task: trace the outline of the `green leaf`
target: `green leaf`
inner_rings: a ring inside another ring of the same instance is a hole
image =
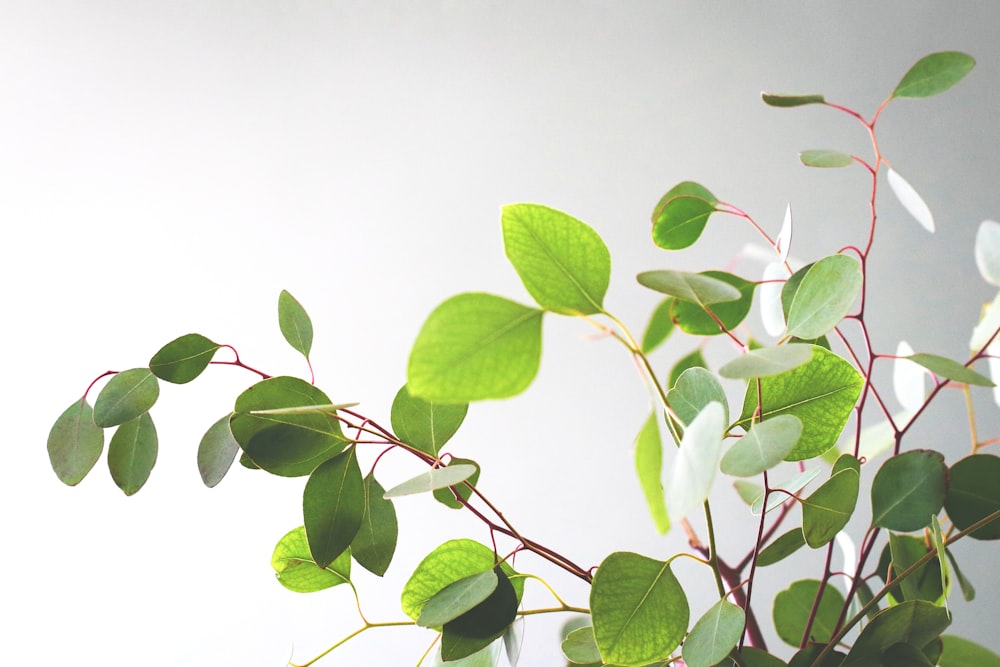
[[[449,584],[496,566],[496,557],[493,550],[472,540],[459,539],[449,541],[441,545],[425,557],[417,567],[403,588],[401,602],[403,612],[413,620],[417,620],[427,602]],[[524,581],[505,561],[501,567],[513,585],[518,601],[523,593]]]
[[[939,667],[1000,667],[1000,655],[967,639],[952,635],[942,635],[943,649],[941,657],[938,663]]]
[[[819,94],[794,95],[788,94],[778,94],[762,93],[761,96],[764,103],[770,106],[782,108],[787,108],[801,106],[811,104],[825,104],[824,96]]]
[[[950,550],[946,548],[945,551],[952,568],[959,583],[960,589],[962,591],[963,597],[966,601],[974,601],[976,593],[975,589],[971,582],[967,579],[961,570],[954,556]]]
[[[850,363],[822,347],[809,345],[813,353],[811,361],[783,374],[761,378],[761,421],[780,414],[790,414],[799,418],[803,425],[802,434],[797,444],[786,460],[802,460],[817,456],[834,446],[854,408],[865,380]],[[749,428],[758,407],[757,382],[750,382],[747,387],[742,414],[738,425],[745,429]]]
[[[441,648],[440,643],[434,653],[432,667],[497,667],[499,658],[499,648],[498,643],[492,644],[466,657],[456,660],[450,660],[446,662],[441,655]]]
[[[671,369],[668,380],[668,387],[675,387],[681,375],[687,370],[693,368],[700,368],[707,369],[707,363],[705,360],[700,348],[698,348],[678,360]]]
[[[530,294],[542,309],[568,315],[587,315],[602,312],[602,303],[609,284],[611,264],[609,252],[601,237],[589,226],[564,213],[544,206],[532,204],[516,204],[502,207],[502,227],[506,254]]]
[[[635,448],[635,463],[641,487],[657,530],[662,535],[670,530],[670,521],[665,502],[664,490],[662,482],[662,443],[656,411],[653,411],[645,422],[636,439]]]
[[[942,602],[947,609],[948,605],[948,598],[950,594],[951,586],[951,574],[948,565],[948,560],[946,556],[945,541],[937,516],[932,516],[931,527],[931,538],[932,544],[937,554],[937,558],[938,568],[940,572],[940,579],[942,594]]]
[[[420,626],[430,628],[441,626],[467,612],[488,598],[498,586],[498,576],[492,568],[449,584],[428,600],[416,622]]]
[[[308,314],[301,304],[286,290],[282,290],[279,296],[278,305],[278,311],[279,327],[284,338],[292,347],[308,359],[313,339],[313,329],[311,320]]]
[[[802,432],[802,422],[794,415],[780,415],[763,422],[757,423],[725,453],[720,462],[720,469],[725,474],[744,477],[754,476],[770,469],[782,461],[792,451]]]
[[[1000,458],[987,454],[978,454],[965,457],[954,464],[950,470],[948,494],[945,503],[946,512],[957,529],[963,530],[1000,509],[1000,485],[996,484],[1000,476]],[[970,537],[981,540],[991,540],[1000,539],[1000,520],[996,520],[970,533]]]
[[[156,430],[152,420],[147,412],[119,426],[110,440],[108,451],[108,463],[111,475],[117,486],[128,496],[135,494],[146,482],[157,458],[158,442]]]
[[[936,375],[954,381],[971,385],[990,387],[995,386],[994,382],[962,364],[940,356],[924,353],[917,353],[904,358],[911,360],[929,370]]]
[[[414,395],[437,403],[459,403],[485,399],[510,397],[526,389],[537,373],[541,354],[541,326],[543,311],[518,304],[500,297],[481,293],[465,293],[448,299],[431,313],[417,337],[410,355],[408,369],[408,390]]]
[[[872,482],[871,497],[874,526],[901,532],[909,532],[921,529],[929,525],[932,516],[941,510],[948,492],[948,471],[941,453],[931,450],[913,450],[889,458],[881,466]]]
[[[84,397],[69,406],[54,423],[50,431],[47,442],[47,448],[51,466],[58,477],[64,484],[75,486],[86,476],[100,457],[104,446],[104,430],[95,425],[93,419],[93,410]]]
[[[853,158],[848,154],[833,150],[823,149],[813,149],[800,152],[799,157],[803,165],[812,167],[823,168],[837,168],[849,166],[854,162]]]
[[[763,650],[758,648],[745,646],[738,652],[742,659],[744,667],[787,667],[787,663]]]
[[[320,464],[342,452],[349,440],[343,434],[340,423],[330,411],[283,412],[283,408],[330,405],[331,401],[320,389],[299,378],[280,376],[267,379],[253,385],[237,397],[234,413],[230,419],[231,432],[246,454],[257,466],[273,474],[292,477],[309,475]]]
[[[561,646],[564,655],[572,664],[590,664],[603,662],[596,642],[592,625],[572,630],[564,639]]]
[[[671,520],[679,520],[701,506],[707,498],[718,467],[721,450],[723,431],[725,427],[724,411],[721,404],[713,402],[706,406],[686,428],[678,450],[678,455],[673,464],[667,489],[667,506]]]
[[[820,644],[811,644],[796,653],[788,663],[788,667],[840,667],[846,655],[837,651],[830,651],[819,665],[816,664],[820,654],[825,647]]]
[[[922,537],[890,533],[889,549],[891,560],[892,582],[894,586],[891,595],[895,601],[910,600],[925,600],[939,605],[943,600],[943,590],[940,577],[941,571],[938,561],[932,560],[919,567],[916,571],[904,579],[898,580],[898,575],[912,566],[930,550]]]
[[[921,649],[911,644],[902,643],[898,643],[889,647],[881,656],[881,665],[892,665],[892,667],[934,667],[935,663],[930,661]]]
[[[155,403],[159,394],[158,380],[148,368],[137,368],[120,372],[112,377],[101,391],[96,399],[93,412],[94,424],[103,428],[114,426],[133,420],[149,410]]]
[[[476,466],[468,464],[455,464],[440,468],[432,468],[404,482],[393,487],[384,494],[385,499],[428,492],[457,485],[471,477],[477,470]]]
[[[944,92],[960,81],[975,65],[975,60],[969,55],[954,51],[947,51],[930,54],[922,58],[910,68],[897,85],[891,96],[895,98],[924,98]]]
[[[816,580],[802,580],[794,582],[789,588],[778,593],[774,599],[773,616],[775,629],[780,638],[787,644],[798,647],[803,638],[807,622],[811,615],[813,605],[820,588],[820,582]],[[833,634],[844,600],[841,594],[833,585],[827,584],[824,588],[811,630],[809,641],[824,643],[829,641]]]
[[[468,485],[475,486],[478,481],[480,473],[480,467],[475,461],[468,459],[455,457],[450,459],[447,466],[458,465],[470,465],[474,467],[475,471],[472,475],[462,482],[448,487],[439,488],[433,490],[433,494],[436,500],[446,506],[452,509],[461,509],[465,506],[454,497],[456,491],[462,499],[467,500],[471,497],[472,491]]]
[[[160,379],[177,384],[182,384],[192,381],[197,377],[207,368],[220,345],[199,334],[187,334],[172,341],[160,349],[151,359],[149,363],[150,371]]]
[[[215,486],[222,480],[229,470],[239,450],[239,445],[233,436],[230,427],[230,415],[226,415],[211,426],[206,432],[200,441],[197,455],[197,462],[200,475],[204,485],[210,488]]]
[[[384,575],[393,558],[397,542],[398,532],[397,516],[392,501],[384,499],[384,489],[370,472],[364,479],[364,504],[361,525],[350,546],[350,550],[354,558],[362,567],[379,576]]]
[[[757,567],[766,567],[774,564],[789,556],[806,544],[804,538],[802,528],[794,528],[777,538],[767,547],[760,551],[758,555],[757,562]]]
[[[949,613],[944,609],[922,599],[904,602],[879,612],[862,631],[841,667],[881,667],[883,654],[893,645],[901,642],[920,647],[925,645],[940,635],[950,623]]]
[[[272,555],[271,564],[276,573],[278,581],[286,588],[294,592],[307,593],[326,589],[350,581],[351,555],[349,551],[344,552],[325,568],[320,568],[315,562],[310,552],[304,527],[298,527],[285,535],[277,544]]]
[[[859,473],[850,467],[835,474],[808,497],[802,501],[803,521],[802,531],[806,542],[811,548],[818,548],[827,544],[845,527],[854,511],[859,492]]]
[[[743,634],[745,623],[745,614],[739,606],[722,599],[715,604],[696,622],[684,643],[682,655],[687,667],[710,667],[722,662],[735,646]]]
[[[807,345],[793,344],[774,347],[768,347],[751,350],[729,361],[719,369],[719,374],[723,377],[730,379],[746,379],[778,375],[799,367],[809,362],[813,356],[811,347]]]
[[[824,258],[806,268],[788,306],[787,321],[787,334],[804,339],[813,339],[824,335],[837,326],[848,313],[861,292],[863,277],[860,265],[856,260],[846,255],[836,254]],[[788,283],[782,293],[783,300],[787,299]]]
[[[365,505],[365,488],[354,446],[321,464],[309,476],[303,495],[303,512],[305,528],[311,554],[317,565],[322,568],[326,567],[348,549],[361,528]]]
[[[757,500],[762,500],[764,490],[762,486],[742,480],[736,480],[733,485],[739,496],[747,505],[751,505]]]
[[[468,403],[450,404],[435,403],[412,395],[405,384],[396,395],[391,408],[391,424],[396,435],[400,440],[429,454],[436,457],[443,446],[457,431],[465,419],[468,409]]]
[[[673,298],[668,297],[663,299],[652,313],[644,333],[641,345],[641,349],[644,354],[649,354],[666,340],[674,328],[671,312],[674,302]]]
[[[669,295],[681,300],[704,306],[723,302],[734,301],[741,298],[741,293],[737,288],[722,280],[704,274],[667,270],[655,270],[640,273],[637,277],[638,282],[649,289]]]
[[[696,366],[683,371],[673,384],[673,388],[667,394],[668,403],[675,413],[684,424],[690,424],[705,407],[714,402],[719,403],[723,408],[723,421],[728,423],[729,419],[728,408],[728,401],[725,391],[713,374],[704,368]]]
[[[504,570],[500,565],[493,568],[497,583],[496,587],[486,599],[456,618],[444,624],[441,642],[442,658],[447,661],[460,659],[476,653],[500,638],[515,619],[519,602],[518,595]],[[424,610],[432,603],[429,601]]]
[[[747,316],[752,306],[753,296],[756,284],[733,274],[720,271],[707,271],[700,274],[729,284],[739,290],[740,296],[737,300],[714,304],[707,309],[699,305],[685,301],[677,301],[674,306],[672,316],[678,327],[687,334],[708,336],[723,334],[723,329],[709,314],[709,310],[721,321],[726,330],[734,330]]]
[[[772,491],[768,496],[765,508],[763,493],[752,502],[751,509],[752,514],[759,514],[762,510],[766,513],[780,506],[808,485],[819,473],[819,468],[812,468],[801,472],[793,478],[784,482],[772,485]]]
[[[685,181],[674,186],[660,199],[652,215],[653,227],[652,233],[654,242],[660,248],[675,250],[689,247],[698,239],[703,231],[709,217],[716,209],[717,200],[714,195],[698,183]]]
[[[590,602],[595,638],[604,662],[625,667],[640,666],[666,658],[678,646],[688,627],[689,611],[687,599],[668,563],[628,552],[616,552],[608,556],[599,567],[594,577],[590,595]]]

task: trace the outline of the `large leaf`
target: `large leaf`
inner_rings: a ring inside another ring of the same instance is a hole
[[[205,486],[211,488],[217,485],[227,473],[231,466],[239,449],[239,445],[233,436],[230,427],[230,415],[226,415],[213,424],[206,432],[200,441],[197,456],[197,462],[200,475]]]
[[[689,302],[703,306],[737,300],[741,298],[741,292],[737,288],[722,280],[703,274],[669,270],[656,270],[639,273],[636,280],[642,285],[652,290],[672,296],[680,300]]]
[[[691,302],[680,300],[675,303],[672,314],[673,320],[681,330],[689,334],[706,336],[722,334],[724,330],[708,312],[709,309],[722,323],[726,330],[732,331],[745,319],[751,308],[756,284],[735,275],[720,271],[707,271],[700,274],[729,284],[737,289],[741,295],[738,299],[714,304],[707,308]]]
[[[956,528],[963,530],[1000,509],[1000,485],[996,481],[1000,479],[1000,457],[988,454],[976,454],[964,458],[954,464],[950,470],[948,495],[944,505],[947,513]],[[971,538],[983,540],[991,540],[1000,539],[1000,520],[996,520],[970,533]]]
[[[471,464],[453,464],[443,467],[430,469],[416,476],[393,487],[384,493],[384,498],[391,498],[429,492],[457,485],[471,477],[477,470],[476,466]]]
[[[642,339],[641,349],[644,354],[649,354],[667,339],[674,328],[671,312],[674,302],[673,298],[668,297],[660,302],[651,315]]]
[[[444,624],[441,642],[442,658],[447,661],[458,660],[474,654],[500,638],[515,619],[519,602],[518,595],[507,574],[501,566],[496,566],[493,570],[498,584],[487,598],[458,617]],[[424,610],[443,592],[440,592],[425,605]]]
[[[457,431],[463,422],[468,410],[468,403],[448,404],[435,403],[412,395],[405,384],[396,395],[391,408],[391,423],[396,436],[405,443],[436,457],[442,447]]]
[[[587,315],[601,312],[603,300],[610,280],[610,255],[602,239],[592,228],[562,212],[537,204],[516,204],[502,207],[502,227],[506,254],[530,294],[542,309],[569,315]]]
[[[923,600],[905,601],[879,612],[863,630],[843,663],[841,667],[881,667],[884,663],[883,654],[895,644],[903,643],[921,647],[939,636],[950,623],[950,618],[946,609]]]
[[[104,430],[95,425],[93,419],[93,410],[84,397],[69,406],[60,416],[51,428],[47,442],[47,448],[51,466],[60,480],[67,485],[75,486],[86,476],[100,457],[104,444]]]
[[[887,172],[887,182],[892,192],[907,212],[929,232],[935,232],[935,224],[932,213],[926,203],[910,183],[891,167]]]
[[[303,508],[304,524],[311,554],[319,567],[326,567],[348,549],[361,527],[366,503],[366,492],[355,449],[351,448],[321,464],[309,476],[303,494]]]
[[[850,363],[826,349],[815,345],[809,345],[813,352],[812,359],[807,363],[783,374],[760,378],[761,397],[758,402],[758,382],[749,382],[739,423],[745,430],[749,428],[759,404],[762,421],[781,414],[790,414],[799,418],[803,425],[802,436],[786,460],[802,460],[820,455],[835,444],[847,421],[860,394],[864,379]]]
[[[819,580],[802,580],[794,582],[789,588],[778,593],[774,599],[773,618],[776,632],[783,641],[790,645],[798,647],[802,641],[808,619],[812,617],[813,604],[821,586]],[[844,600],[839,591],[833,586],[829,584],[824,587],[808,640],[816,642],[827,642],[832,637]]]
[[[687,597],[667,563],[629,552],[616,552],[608,556],[599,567],[594,577],[590,595],[590,602],[595,638],[604,662],[625,667],[640,666],[665,658],[678,646],[688,627],[689,611]]]
[[[148,368],[135,368],[118,373],[111,378],[99,394],[94,405],[93,416],[95,425],[103,428],[118,425],[134,419],[146,412],[155,404],[159,394],[158,380]]]
[[[791,452],[801,435],[802,429],[802,422],[793,415],[780,415],[763,422],[757,423],[725,453],[720,462],[720,469],[725,474],[745,477],[757,475],[777,465]]]
[[[881,466],[872,482],[871,493],[873,525],[895,531],[908,532],[922,529],[930,524],[932,516],[940,512],[948,492],[948,472],[942,453],[931,450],[912,450],[889,458]]]
[[[745,623],[745,615],[742,608],[722,598],[715,604],[696,622],[684,643],[682,655],[687,667],[711,667],[722,662],[735,646],[743,634]]]
[[[119,426],[110,440],[108,451],[108,463],[111,475],[117,486],[127,495],[133,495],[145,484],[156,461],[158,450],[158,440],[156,430],[152,420],[147,412]]]
[[[678,450],[678,455],[672,466],[667,487],[667,506],[671,520],[680,520],[701,506],[708,497],[719,463],[725,419],[722,405],[713,401],[700,411],[698,415],[686,428]]]
[[[308,359],[313,339],[313,329],[311,319],[302,305],[285,289],[279,294],[278,309],[279,327],[284,338],[292,347]]]
[[[929,370],[936,375],[954,381],[971,385],[990,387],[995,386],[993,381],[958,362],[936,355],[924,353],[908,355],[908,359]]]
[[[658,247],[673,250],[689,247],[698,239],[703,231],[709,216],[716,210],[715,206],[718,202],[712,193],[698,183],[686,181],[674,186],[661,198],[653,212],[653,240]]]
[[[803,339],[813,339],[824,335],[837,326],[850,309],[860,294],[863,280],[860,264],[853,258],[840,254],[836,254],[824,258],[804,269],[805,273],[790,296],[791,289],[787,285],[781,297],[787,301],[789,296],[787,319],[787,334]]]
[[[979,271],[984,280],[995,286],[1000,286],[1000,223],[992,220],[984,220],[979,226],[976,236],[974,248],[976,264]]]
[[[537,373],[541,354],[541,327],[543,312],[496,296],[480,293],[465,293],[448,299],[434,310],[424,324],[412,348],[408,368],[408,388],[411,394],[439,403],[461,403],[485,399],[510,397],[526,389]]]
[[[149,365],[151,372],[159,378],[172,383],[183,384],[191,381],[197,377],[207,368],[220,345],[199,334],[187,334],[172,341],[159,350],[150,360]]]
[[[775,94],[762,92],[761,96],[764,103],[770,106],[782,108],[787,108],[801,106],[811,104],[821,104],[825,103],[824,95],[818,94],[807,94],[803,95],[789,94]]]
[[[364,479],[365,502],[360,527],[351,544],[351,553],[358,564],[380,577],[385,573],[393,557],[397,543],[398,531],[397,517],[393,503],[383,497],[385,490],[370,472]]]
[[[428,600],[416,622],[420,626],[430,628],[441,626],[464,614],[487,599],[498,586],[498,578],[493,568],[483,571],[449,584]]]
[[[812,351],[809,346],[798,344],[788,344],[775,347],[769,347],[753,349],[731,360],[719,368],[719,374],[723,377],[730,379],[746,379],[770,376],[781,374],[803,365],[812,359]]]
[[[645,422],[636,439],[635,448],[635,463],[640,484],[656,528],[659,533],[664,534],[669,531],[670,521],[666,506],[662,478],[662,443],[656,411],[653,411]]]
[[[276,573],[278,581],[286,588],[296,592],[307,593],[326,589],[350,581],[351,555],[349,551],[344,552],[325,568],[320,568],[315,562],[310,552],[304,527],[299,527],[284,535],[276,546],[272,555],[271,564]]]
[[[845,527],[854,511],[859,491],[859,472],[852,468],[846,468],[836,473],[808,497],[802,501],[803,521],[802,531],[806,542],[811,548],[818,548],[827,544]]]
[[[894,90],[892,96],[903,98],[922,98],[938,94],[947,90],[960,81],[975,65],[975,60],[969,55],[954,51],[947,51],[930,54],[922,58],[907,71]]]
[[[943,649],[941,657],[938,663],[939,667],[1000,667],[1000,655],[967,639],[952,635],[942,635]]]
[[[718,403],[723,406],[723,421],[729,423],[728,402],[724,388],[711,372],[701,366],[694,366],[683,371],[677,378],[667,396],[669,405],[684,424],[690,424],[705,407],[714,402]]]

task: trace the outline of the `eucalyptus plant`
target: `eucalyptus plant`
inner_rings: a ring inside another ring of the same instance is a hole
[[[737,218],[753,228],[770,255],[758,279],[717,270],[695,273],[659,268],[638,273],[638,285],[663,295],[639,337],[603,305],[612,269],[609,251],[597,231],[568,214],[537,204],[504,206],[501,219],[505,253],[535,303],[525,305],[494,294],[467,292],[448,298],[429,315],[412,346],[405,385],[395,394],[387,424],[349,404],[336,404],[316,384],[310,357],[314,332],[307,310],[286,290],[278,298],[278,323],[285,340],[305,358],[309,378],[270,375],[245,364],[233,348],[196,333],[167,342],[143,367],[102,374],[58,417],[47,441],[52,468],[64,484],[79,484],[103,454],[106,429],[113,429],[106,455],[113,480],[128,496],[141,490],[157,460],[157,432],[150,414],[162,382],[186,384],[215,363],[239,366],[260,379],[235,398],[234,408],[206,430],[196,460],[205,485],[218,485],[238,456],[243,468],[304,479],[301,521],[276,544],[271,561],[281,586],[305,594],[339,586],[354,591],[362,626],[301,666],[311,665],[367,629],[414,624],[428,629],[428,649],[416,662],[476,667],[518,662],[520,620],[539,614],[569,614],[562,649],[569,663],[587,665],[788,666],[1000,665],[1000,655],[948,633],[951,595],[975,596],[950,548],[958,539],[1000,540],[1000,457],[984,451],[1000,438],[980,439],[970,399],[973,440],[968,456],[949,464],[938,450],[908,448],[906,434],[944,389],[992,388],[1000,366],[1000,296],[972,323],[969,357],[957,360],[911,349],[903,341],[895,351],[874,350],[866,323],[867,264],[875,249],[876,195],[884,182],[919,224],[933,232],[935,219],[919,194],[883,157],[875,129],[882,111],[897,99],[928,97],[946,91],[972,70],[975,60],[960,52],[940,52],[917,61],[869,119],[820,95],[763,94],[770,107],[824,106],[857,120],[872,143],[869,157],[832,150],[804,150],[799,157],[807,167],[863,169],[870,177],[870,219],[859,243],[804,264],[793,259],[791,210],[774,237],[746,212],[690,180],[671,187],[652,210],[654,245],[672,253],[694,245],[714,216]],[[620,344],[639,367],[653,406],[634,443],[637,475],[656,531],[684,530],[691,549],[667,559],[617,551],[592,568],[521,532],[478,484],[479,465],[445,449],[474,401],[512,397],[528,388],[540,368],[543,320],[550,316],[574,317]],[[484,526],[485,542],[463,537],[443,543],[423,558],[400,593],[404,619],[372,623],[363,616],[351,569],[359,566],[381,577],[393,561],[398,531],[395,503],[415,493],[430,493],[446,507],[471,512]],[[719,474],[733,479],[757,534],[738,554],[718,553],[711,505]],[[705,565],[716,582],[717,599],[700,618],[691,618],[687,594],[672,565],[681,556]],[[818,574],[776,592],[759,590],[757,573],[803,550],[813,552]],[[586,606],[569,605],[539,575],[514,569],[512,555],[535,554],[517,565],[563,569],[590,585]],[[985,221],[977,234],[973,257],[986,282],[1000,287],[1000,223]],[[650,359],[668,336],[689,335],[698,345],[665,373]],[[414,457],[427,469],[412,480],[391,479],[378,464],[386,456]],[[732,358],[711,369],[700,349],[714,336],[729,338]],[[524,588],[538,585],[553,596],[551,608],[522,607]],[[745,322],[757,299],[764,331],[754,334]],[[876,384],[874,369],[891,365],[892,387]],[[786,647],[768,647],[762,628],[768,623]],[[870,511],[856,512],[861,493],[870,495]],[[726,394],[743,391],[742,405],[731,405]]]

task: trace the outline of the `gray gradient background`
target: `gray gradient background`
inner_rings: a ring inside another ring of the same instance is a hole
[[[314,316],[317,381],[337,401],[360,401],[365,414],[388,423],[388,405],[403,379],[410,345],[427,312],[452,293],[477,289],[528,300],[501,250],[499,206],[529,200],[560,208],[593,225],[607,241],[615,267],[606,305],[640,333],[656,296],[634,285],[634,273],[650,268],[721,269],[753,236],[747,227],[720,217],[692,252],[667,255],[649,242],[649,213],[662,192],[681,179],[696,179],[776,233],[787,201],[797,212],[793,254],[807,261],[863,239],[868,177],[859,169],[820,171],[801,168],[795,154],[806,147],[866,151],[862,128],[828,109],[774,110],[759,103],[759,91],[818,92],[869,115],[912,63],[927,52],[957,48],[975,55],[979,65],[963,84],[938,99],[895,102],[881,118],[883,153],[921,193],[937,216],[938,234],[927,235],[886,196],[872,264],[869,321],[877,350],[891,353],[901,337],[919,349],[962,358],[981,303],[994,297],[971,262],[977,223],[1000,214],[1000,86],[999,5],[993,2],[525,2],[4,2],[0,30],[0,205],[5,334],[6,461],[2,472],[4,664],[281,665],[290,655],[305,660],[359,624],[347,588],[301,597],[275,584],[268,560],[276,539],[299,522],[301,480],[266,479],[238,468],[215,490],[201,488],[193,458],[199,437],[254,377],[221,367],[186,388],[166,386],[154,411],[161,442],[159,461],[146,489],[128,500],[112,484],[103,461],[77,489],[64,488],[49,470],[44,443],[51,422],[101,371],[142,365],[166,340],[194,330],[237,347],[247,362],[276,374],[306,372],[277,332],[274,303],[282,287],[294,292]],[[631,442],[649,407],[627,354],[578,323],[549,317],[542,371],[530,390],[515,400],[476,405],[450,450],[483,463],[482,486],[519,529],[589,566],[616,549],[662,557],[686,548],[682,534],[655,535],[633,474]],[[398,619],[398,589],[423,553],[451,536],[489,537],[469,518],[420,498],[401,501],[402,541],[385,583],[358,573],[365,609],[372,620]],[[957,548],[980,593],[974,606],[955,601],[956,630],[998,650],[993,553],[985,544]],[[415,665],[431,633],[404,629],[373,632],[354,641],[327,664]],[[946,391],[908,444],[943,448],[952,461],[968,449],[961,395]],[[734,554],[752,536],[752,524],[721,478],[718,484],[723,553]],[[802,554],[788,565],[763,571],[756,604],[761,616],[790,577],[819,572],[821,556]],[[528,625],[523,665],[559,665],[555,619]],[[709,573],[686,561],[677,565],[698,615],[712,602]],[[547,576],[571,602],[586,604],[586,588],[526,556],[517,567]],[[997,408],[985,395],[980,402],[983,435],[998,432]],[[396,456],[379,469],[397,481],[417,468]],[[677,340],[655,358],[664,370],[693,343]],[[729,353],[723,342],[707,352],[714,361]],[[753,277],[760,267],[746,262],[734,270]],[[549,604],[544,593],[532,591],[529,604]]]

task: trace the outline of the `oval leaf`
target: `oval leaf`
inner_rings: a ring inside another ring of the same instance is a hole
[[[805,539],[801,528],[794,528],[776,539],[759,553],[757,559],[757,567],[766,567],[781,561],[792,554],[805,545]]]
[[[800,152],[799,157],[803,165],[812,167],[823,168],[837,168],[849,166],[854,162],[853,158],[848,154],[833,150],[823,149],[813,149]]]
[[[433,468],[392,488],[384,493],[385,499],[428,492],[457,485],[471,477],[477,470],[476,465],[466,464],[457,464],[439,468]]]
[[[859,472],[852,468],[846,468],[835,474],[808,497],[802,501],[803,520],[802,533],[807,544],[814,549],[826,545],[845,527],[854,512],[859,492]]]
[[[954,381],[971,385],[991,387],[995,386],[991,380],[962,364],[940,356],[924,353],[908,355],[908,359],[926,368],[936,375]]]
[[[690,246],[700,237],[708,218],[715,209],[717,200],[713,194],[698,183],[685,180],[671,188],[659,201],[652,215],[653,227],[652,231],[654,243],[661,248],[675,250]]]
[[[975,65],[975,60],[969,55],[954,51],[933,53],[924,57],[911,67],[897,85],[891,96],[905,98],[922,98],[938,94],[947,90],[960,81]]]
[[[811,104],[821,104],[825,103],[824,96],[819,94],[794,95],[788,94],[775,94],[762,92],[761,96],[764,103],[770,106],[782,108],[796,107]]]
[[[156,461],[158,449],[158,442],[156,430],[152,420],[147,412],[119,426],[110,441],[108,451],[108,463],[111,475],[117,486],[127,495],[133,495],[145,484]]]
[[[660,302],[651,315],[642,339],[641,349],[644,354],[649,354],[667,339],[674,327],[671,312],[674,300],[668,297]]]
[[[314,561],[309,549],[304,527],[299,527],[284,535],[276,546],[272,556],[271,563],[279,582],[286,588],[295,592],[305,593],[323,590],[349,581],[351,564],[351,554],[347,550],[325,568],[320,568]]]
[[[322,568],[329,566],[336,558],[346,551],[360,530],[365,506],[365,489],[354,446],[346,451],[322,463],[310,475],[303,492],[303,508],[304,524],[310,551],[316,564]]]
[[[356,561],[367,570],[379,576],[383,576],[393,558],[398,536],[398,525],[396,513],[392,501],[384,499],[384,490],[371,473],[364,480],[365,503],[363,510],[361,525],[351,544],[350,551]]]
[[[467,612],[487,599],[498,586],[498,578],[493,568],[449,584],[427,601],[416,622],[419,626],[431,628],[441,626]]]
[[[635,452],[635,463],[640,484],[656,528],[659,533],[664,534],[669,531],[670,522],[666,506],[662,478],[662,443],[656,411],[649,416],[636,439]]]
[[[780,415],[763,422],[757,423],[734,445],[726,453],[721,459],[720,468],[723,473],[735,476],[747,477],[756,475],[770,469],[782,461],[792,450],[802,433],[802,422],[794,415]]]
[[[564,213],[544,206],[532,204],[516,204],[503,207],[502,214],[503,235],[506,254],[530,294],[542,309],[569,315],[586,315],[602,312],[602,304],[610,279],[610,255],[601,237],[589,226]]]
[[[442,658],[447,661],[458,660],[474,654],[499,639],[516,618],[519,601],[517,593],[503,568],[497,565],[493,570],[497,583],[492,593],[480,603],[456,618],[444,624],[441,641]]]
[[[715,304],[708,308],[686,301],[677,301],[672,312],[672,319],[680,329],[689,334],[706,336],[717,335],[734,330],[746,317],[751,309],[755,284],[735,275],[720,271],[708,271],[700,274],[711,278],[715,278],[731,285],[739,291],[740,295],[738,299]],[[709,310],[721,321],[722,326],[709,314]]]
[[[787,334],[803,339],[814,339],[824,335],[837,326],[847,314],[861,292],[863,277],[860,265],[856,260],[845,255],[837,254],[822,259],[806,268],[803,276],[788,305],[787,324]]]
[[[955,463],[950,470],[949,487],[945,508],[949,517],[957,529],[963,530],[996,511],[1000,510],[1000,485],[996,484],[1000,476],[1000,459],[996,455],[978,454],[966,457]],[[991,540],[1000,539],[1000,519],[969,533],[971,538],[983,540]]]
[[[279,296],[278,305],[278,311],[279,327],[284,338],[292,347],[308,359],[313,339],[313,329],[310,317],[300,303],[286,290],[282,290]]]
[[[572,630],[564,639],[561,646],[564,655],[570,663],[587,665],[595,663],[599,664],[602,662],[600,652],[597,646],[592,625]]]
[[[753,349],[731,360],[719,368],[719,374],[723,377],[731,379],[746,379],[776,375],[788,372],[809,362],[813,357],[811,346],[798,344],[791,344],[775,347]]]
[[[450,404],[435,403],[412,395],[405,384],[395,396],[391,409],[391,425],[398,438],[407,444],[436,457],[442,447],[457,431],[463,422],[468,410],[468,403]]]
[[[51,466],[58,477],[64,484],[75,486],[86,476],[100,457],[104,444],[104,430],[95,425],[93,419],[93,410],[84,397],[68,407],[55,422],[50,431],[47,442],[47,448]]]
[[[711,667],[722,662],[735,646],[743,634],[745,623],[745,614],[739,606],[722,599],[712,606],[695,624],[684,643],[682,654],[686,667]]]
[[[112,377],[102,390],[95,401],[93,418],[96,425],[103,428],[118,425],[136,418],[150,409],[155,403],[159,394],[158,380],[148,368],[137,368],[120,372]]]
[[[705,407],[714,402],[720,404],[723,408],[723,422],[729,423],[728,402],[724,388],[712,373],[703,367],[696,366],[684,370],[675,381],[672,388],[667,395],[668,404],[685,425],[691,424],[698,415]]]
[[[928,231],[934,233],[935,227],[933,216],[928,206],[912,186],[897,172],[890,168],[887,173],[887,181],[893,193],[910,215]]]
[[[715,401],[706,406],[686,428],[678,450],[678,455],[673,464],[667,489],[667,505],[671,520],[679,520],[702,505],[708,496],[718,467],[725,424],[723,406]]]
[[[702,274],[668,270],[658,270],[639,273],[636,280],[642,285],[650,289],[673,296],[680,300],[702,305],[708,305],[730,301],[734,301],[741,298],[741,294],[739,290],[726,282]]]
[[[773,618],[776,632],[783,641],[795,647],[799,647],[816,598],[820,588],[820,582],[816,580],[801,580],[795,582],[788,588],[778,593],[774,599]],[[833,635],[844,599],[838,590],[832,585],[825,585],[808,640],[814,642],[828,642]]]
[[[199,445],[197,456],[198,469],[203,483],[210,488],[216,486],[228,472],[239,450],[239,445],[233,436],[230,427],[230,414],[219,420],[211,426],[202,438]]]
[[[984,280],[995,286],[1000,286],[1000,223],[990,220],[985,220],[979,226],[975,241],[975,258],[977,267]]]
[[[909,532],[922,529],[930,524],[932,515],[936,515],[941,510],[948,492],[948,471],[941,453],[930,450],[913,450],[891,457],[883,463],[872,482],[871,493],[873,525],[901,532]]]
[[[531,383],[538,371],[541,353],[541,326],[543,311],[527,307],[497,296],[479,293],[465,293],[447,300],[431,313],[417,337],[409,359],[407,385],[410,393],[430,401],[442,403],[460,403],[493,398],[506,398],[520,393]]]
[[[172,383],[183,384],[192,381],[206,369],[220,346],[200,334],[187,334],[172,341],[159,350],[151,359],[149,363],[150,371],[159,378]]]

